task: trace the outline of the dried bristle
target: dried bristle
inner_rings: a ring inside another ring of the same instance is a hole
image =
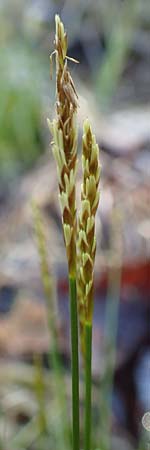
[[[48,119],[48,124],[53,138],[52,147],[55,160],[56,160],[59,184],[59,196],[62,214],[62,220],[64,233],[64,237],[67,251],[67,255],[70,275],[74,276],[76,272],[76,213],[75,190],[75,181],[77,158],[77,127],[76,122],[77,100],[77,96],[74,84],[67,65],[67,36],[62,22],[57,14],[55,17],[56,28],[55,43],[56,65],[56,118],[51,123]]]
[[[95,216],[99,201],[99,192],[98,188],[100,176],[99,149],[92,131],[88,120],[84,121],[82,144],[82,159],[83,181],[81,195],[81,210],[78,223],[78,269],[78,298],[79,316],[81,332],[81,339],[83,343],[82,336],[84,332],[84,326],[85,322],[92,322],[93,300],[93,273],[96,248],[95,225]],[[82,348],[83,351],[83,344]]]

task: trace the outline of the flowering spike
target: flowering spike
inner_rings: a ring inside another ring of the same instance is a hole
[[[66,247],[69,270],[69,275],[74,277],[76,273],[76,213],[75,190],[75,182],[77,159],[77,127],[76,122],[77,100],[77,95],[72,78],[68,69],[67,60],[67,36],[59,16],[55,16],[56,31],[55,38],[55,49],[53,53],[56,58],[56,117],[51,123],[48,118],[48,126],[53,137],[52,148],[53,154],[56,161],[59,183],[59,189],[60,193],[59,197],[61,206],[64,237]]]
[[[92,131],[88,120],[86,120],[83,127],[82,150],[82,159],[83,181],[81,189],[81,211],[79,216],[78,229],[78,264],[80,268],[78,271],[78,304],[81,338],[81,348],[84,354],[84,329],[87,322],[92,324],[93,300],[93,276],[96,247],[95,226],[95,216],[99,200],[99,193],[98,189],[100,174],[99,153],[99,149]]]

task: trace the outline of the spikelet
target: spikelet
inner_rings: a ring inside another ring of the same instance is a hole
[[[76,122],[77,100],[77,95],[74,84],[68,69],[67,62],[67,36],[62,22],[57,14],[55,17],[56,28],[55,43],[56,65],[56,118],[51,123],[48,119],[48,125],[53,138],[52,145],[52,149],[57,166],[59,185],[59,196],[62,215],[62,220],[69,270],[69,274],[71,277],[75,277],[76,271],[76,214],[75,189],[75,182],[77,159],[77,127]]]
[[[82,160],[83,182],[81,189],[81,210],[78,223],[78,305],[80,326],[81,346],[83,352],[84,350],[84,324],[87,322],[92,323],[93,301],[93,273],[96,248],[95,225],[95,216],[99,201],[99,193],[98,188],[100,176],[99,149],[89,123],[86,119],[83,127],[82,150]]]

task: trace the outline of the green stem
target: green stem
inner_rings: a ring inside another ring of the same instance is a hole
[[[54,298],[56,302],[56,293],[55,282],[53,276],[49,271],[47,247],[42,216],[38,207],[34,201],[32,201],[33,216],[34,220],[35,232],[37,240],[38,251],[40,260],[41,274],[42,280],[45,296],[47,303],[47,320],[51,345],[49,349],[48,355],[49,369],[52,365],[52,369],[54,373],[55,382],[56,390],[56,397],[59,403],[59,408],[61,412],[61,416],[63,420],[61,418],[61,424],[59,427],[59,433],[57,433],[57,437],[63,438],[70,449],[70,428],[68,425],[68,416],[66,398],[66,393],[63,370],[59,354],[59,351],[57,335],[57,328],[56,313],[54,303]],[[41,407],[41,402],[39,406]]]
[[[90,450],[91,446],[91,400],[92,380],[91,368],[92,364],[92,324],[88,322],[86,322],[85,327],[85,425],[84,446],[84,450]]]
[[[73,450],[79,450],[79,394],[79,373],[78,350],[78,327],[77,304],[76,283],[76,279],[69,277],[69,281],[70,303],[70,309],[71,331],[71,353],[72,375],[72,424],[73,446]]]

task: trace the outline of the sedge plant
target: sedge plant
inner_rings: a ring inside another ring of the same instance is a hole
[[[91,446],[91,396],[92,378],[91,373],[92,351],[92,325],[94,284],[93,280],[95,255],[96,249],[95,224],[95,216],[99,200],[99,193],[98,188],[100,175],[99,154],[99,149],[89,123],[87,119],[84,123],[82,145],[82,154],[83,182],[81,188],[81,212],[77,218],[76,197],[77,142],[77,125],[76,121],[78,104],[78,97],[68,66],[68,59],[74,60],[67,55],[67,36],[62,22],[57,14],[55,20],[56,25],[55,42],[55,49],[51,56],[55,54],[56,60],[56,117],[51,122],[48,118],[48,124],[52,137],[52,150],[56,162],[58,177],[59,193],[59,197],[62,216],[62,224],[68,264],[69,289],[70,299],[71,354],[72,370],[72,436],[73,450],[79,450],[80,446],[79,411],[79,364],[78,323],[80,328],[80,346],[83,358],[85,371],[85,419],[84,446],[85,450],[90,450]]]
[[[93,308],[94,286],[94,265],[96,249],[95,222],[95,216],[99,201],[99,192],[98,188],[100,176],[99,153],[99,148],[94,135],[93,134],[88,120],[85,120],[83,128],[82,149],[82,157],[83,183],[81,187],[81,211],[79,215],[78,228],[78,301],[81,346],[85,367],[85,421],[84,438],[85,450],[90,450],[91,434],[91,390],[92,382],[91,377],[92,355],[92,330]]]

